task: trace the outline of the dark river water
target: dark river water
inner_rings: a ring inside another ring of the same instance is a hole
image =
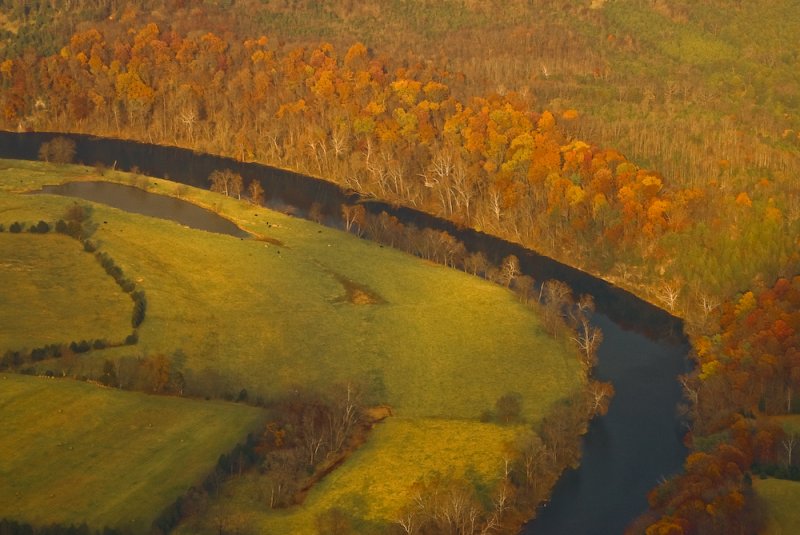
[[[330,221],[337,221],[341,203],[361,200],[369,212],[378,213],[383,209],[405,223],[447,231],[465,243],[469,251],[482,251],[494,263],[512,253],[518,257],[523,271],[538,280],[559,279],[570,285],[576,294],[593,294],[597,308],[593,321],[604,331],[604,341],[600,348],[596,377],[613,383],[616,393],[607,415],[592,422],[583,442],[583,457],[579,469],[568,471],[557,485],[551,500],[523,530],[524,534],[609,535],[622,533],[627,525],[647,508],[646,494],[662,479],[680,471],[687,452],[681,441],[683,426],[676,409],[682,394],[676,377],[688,369],[688,347],[680,320],[630,294],[592,276],[504,240],[465,228],[415,210],[358,198],[325,181],[258,164],[251,164],[176,148],[70,134],[77,144],[77,160],[90,165],[98,162],[127,170],[136,165],[143,173],[206,188],[211,171],[228,168],[241,174],[245,180],[260,180],[271,204],[295,206],[300,213],[316,202]],[[36,159],[39,146],[56,134],[0,132],[0,158]],[[141,213],[156,195],[125,189],[93,197],[79,196]],[[170,216],[183,209],[168,204],[147,215]],[[131,201],[141,207],[134,210],[118,203],[121,197]],[[220,217],[204,210],[199,219]]]

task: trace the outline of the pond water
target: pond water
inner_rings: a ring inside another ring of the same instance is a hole
[[[250,235],[228,220],[213,212],[188,202],[172,197],[150,193],[142,189],[118,183],[97,181],[71,182],[59,185],[42,187],[41,193],[69,196],[104,204],[123,210],[152,217],[171,220],[191,228],[239,237],[246,237]]]

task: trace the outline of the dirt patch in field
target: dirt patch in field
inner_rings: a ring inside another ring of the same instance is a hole
[[[377,293],[365,285],[358,283],[338,274],[334,273],[332,274],[345,290],[345,295],[334,300],[335,303],[347,302],[356,305],[368,305],[385,304],[387,301]]]
[[[274,238],[263,235],[254,235],[254,239],[257,241],[265,242],[270,244],[287,248],[282,241]]]

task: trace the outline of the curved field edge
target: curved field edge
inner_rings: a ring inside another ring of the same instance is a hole
[[[780,535],[800,532],[800,512],[797,507],[800,496],[800,482],[768,478],[766,479],[754,479],[753,486],[758,497],[762,502],[767,520],[764,535]]]
[[[387,480],[381,495],[408,498],[408,482],[436,471],[467,470],[467,459],[480,459],[473,468],[487,484],[498,479],[506,446],[519,429],[483,424],[475,420],[505,394],[516,391],[522,395],[522,417],[535,425],[557,401],[578,392],[581,386],[577,360],[567,345],[546,336],[536,316],[505,289],[484,281],[319,225],[171,182],[147,178],[147,190],[178,196],[213,208],[254,234],[272,241],[246,240],[187,229],[171,222],[131,214],[98,204],[93,205],[93,219],[102,223],[93,237],[148,293],[148,314],[136,348],[112,348],[88,353],[79,363],[81,372],[101,367],[104,360],[155,352],[181,358],[188,387],[218,387],[218,394],[232,394],[244,387],[254,397],[271,398],[299,385],[317,389],[333,382],[354,380],[366,386],[375,399],[391,404],[401,423],[389,421],[377,428],[365,447],[311,491],[308,510],[295,519],[291,510],[286,525],[304,525],[336,495],[332,481]],[[6,161],[4,171],[19,192],[69,180],[109,180],[127,183],[140,179],[128,174],[41,163]],[[30,208],[31,219],[57,214],[70,199],[47,195],[16,197],[36,204]],[[343,278],[381,297],[381,304],[357,305],[340,298],[348,293]],[[390,521],[391,512],[380,508],[383,499],[360,494],[368,514]],[[381,469],[370,455],[394,459],[406,474],[392,483],[395,469]],[[247,507],[240,514],[258,514]]]
[[[523,416],[535,422],[553,402],[580,388],[578,365],[566,343],[556,342],[544,332],[537,317],[505,289],[455,270],[448,269],[317,224],[184,186],[184,198],[213,206],[247,230],[280,241],[284,246],[187,229],[172,222],[126,213],[100,204],[94,205],[94,221],[102,222],[92,238],[148,293],[148,320],[140,327],[138,349],[151,354],[184,354],[187,388],[221,379],[220,394],[237,394],[243,387],[251,395],[270,399],[296,387],[321,388],[331,383],[352,381],[372,385],[374,395],[392,406],[400,416],[460,418],[477,418],[505,394],[516,391],[523,395]],[[31,180],[31,188],[80,176],[95,179],[130,176],[108,172],[101,178],[90,169],[66,168],[62,177],[58,167],[24,163],[22,169],[48,168],[48,178]],[[341,300],[346,293],[341,276],[367,288],[383,298],[383,304],[357,305]],[[17,201],[35,202],[57,214],[64,197],[39,195],[18,197]],[[81,363],[90,367],[94,360],[131,355],[131,348],[114,348],[90,353]],[[181,185],[149,178],[153,192],[175,192]]]
[[[191,486],[199,484],[214,467],[220,454],[227,452],[251,430],[255,430],[265,419],[264,410],[225,402],[190,400],[114,390],[80,382],[8,374],[0,377],[0,416],[4,428],[0,441],[0,473],[4,482],[0,487],[0,517],[38,524],[86,522],[92,528],[113,527],[146,533],[156,515]]]
[[[402,511],[410,507],[421,482],[428,481],[437,476],[452,477],[468,481],[484,492],[481,498],[487,499],[502,478],[504,461],[509,447],[524,430],[524,426],[507,426],[463,420],[389,418],[373,430],[369,440],[342,465],[313,488],[301,506],[284,509],[271,509],[267,506],[269,489],[256,474],[230,481],[221,490],[222,499],[215,500],[205,514],[182,525],[176,530],[178,534],[214,534],[214,519],[220,519],[230,527],[240,525],[258,533],[277,533],[292,535],[315,533],[318,528],[318,518],[333,509],[341,510],[351,517],[353,531],[359,533],[382,533],[402,516]]]

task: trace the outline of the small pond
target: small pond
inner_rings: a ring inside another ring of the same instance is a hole
[[[249,237],[250,235],[230,221],[213,212],[183,200],[148,192],[138,188],[118,183],[98,181],[73,182],[52,186],[44,186],[40,193],[53,194],[75,197],[94,202],[105,204],[122,210],[152,217],[170,220],[194,229],[240,237]]]

